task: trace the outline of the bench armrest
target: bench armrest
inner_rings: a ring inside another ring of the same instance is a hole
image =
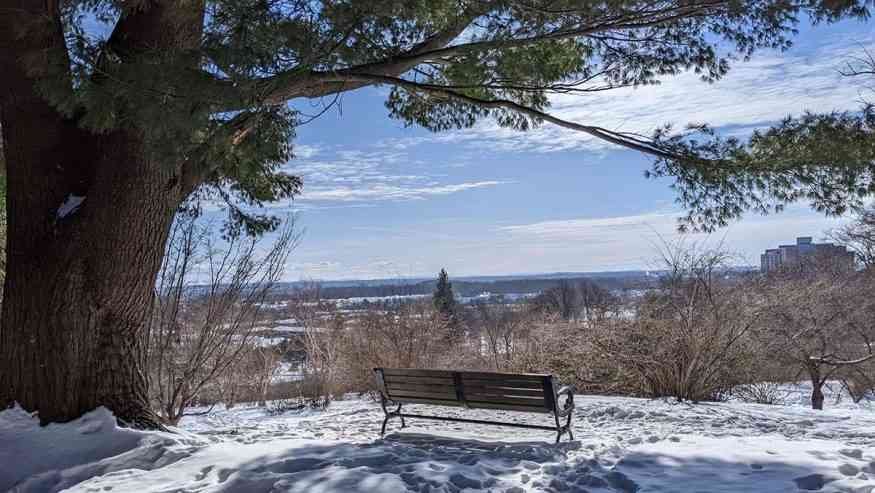
[[[557,401],[557,406],[559,405],[558,398],[564,394],[566,398],[562,408],[557,410],[557,417],[565,417],[575,409],[573,397],[576,389],[573,385],[562,386],[556,393]]]

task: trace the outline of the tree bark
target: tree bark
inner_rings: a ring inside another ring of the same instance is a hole
[[[824,396],[821,387],[816,383],[812,391],[812,395],[811,399],[812,403],[812,409],[817,410],[823,410]]]
[[[812,392],[811,399],[812,409],[817,410],[822,410],[825,398],[822,389],[824,383],[822,379],[818,368],[814,367],[809,369],[810,378],[812,385]]]
[[[32,181],[43,165],[28,162],[22,149],[34,143],[8,138],[11,167],[8,203],[10,214],[9,261],[0,333],[0,388],[6,401],[14,400],[27,409],[38,410],[41,422],[66,421],[99,406],[106,406],[123,421],[142,426],[158,425],[148,404],[146,379],[142,371],[145,326],[167,235],[178,203],[168,199],[165,189],[170,173],[137,158],[142,155],[136,141],[120,134],[106,137],[96,148],[98,166],[79,208],[62,217],[57,210],[76,195],[72,190],[64,200],[37,208],[22,208],[34,191],[23,182]],[[49,226],[40,234],[28,233],[34,223]],[[3,124],[15,128],[15,118]]]
[[[172,219],[182,199],[178,166],[148,161],[141,134],[132,129],[120,129],[99,136],[79,129],[74,119],[63,116],[40,96],[33,77],[45,76],[57,60],[48,55],[66,53],[56,3],[24,0],[0,0],[0,21],[0,123],[3,127],[7,167],[8,263],[0,325],[0,408],[16,402],[29,411],[38,411],[42,423],[72,420],[95,407],[106,406],[122,421],[135,426],[156,427],[160,424],[149,405],[143,365],[144,333],[156,277]],[[24,61],[26,54],[48,53],[43,62]]]

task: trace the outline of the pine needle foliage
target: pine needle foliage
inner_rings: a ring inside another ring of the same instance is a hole
[[[303,118],[293,104],[300,99],[327,98],[365,86],[383,85],[391,89],[385,103],[390,117],[435,131],[467,128],[489,118],[501,126],[523,131],[557,119],[547,114],[552,93],[591,95],[614,88],[655,84],[665,76],[693,70],[705,83],[723,78],[734,60],[745,59],[761,48],[786,50],[802,19],[816,24],[869,16],[868,1],[616,0],[370,0],[366,1],[258,0],[61,0],[59,18],[35,17],[20,24],[21,35],[46,23],[61,22],[64,45],[23,54],[44,97],[82,129],[97,135],[133,129],[141,136],[144,154],[155,161],[184,164],[191,172],[193,198],[213,197],[226,202],[230,217],[229,234],[257,234],[277,227],[275,219],[250,213],[258,204],[295,197],[303,182],[283,166],[294,156],[290,142]],[[690,222],[703,227],[725,223],[745,209],[771,207],[769,200],[786,201],[775,182],[763,183],[756,162],[730,140],[700,147],[686,139],[662,134],[652,139],[596,127],[559,121],[563,125],[661,158],[653,173],[677,176],[681,201],[698,215]],[[822,196],[819,180],[787,177],[809,191],[797,192],[820,207],[836,210],[842,195]],[[790,122],[780,131],[758,137],[760,143],[794,139]],[[712,171],[703,163],[713,154],[730,155],[734,164]],[[824,117],[822,132],[848,123],[841,114]],[[723,203],[710,195],[715,182],[720,192],[744,198]],[[850,177],[836,177],[843,189],[870,185],[846,182]],[[777,166],[796,166],[796,162],[785,161]]]

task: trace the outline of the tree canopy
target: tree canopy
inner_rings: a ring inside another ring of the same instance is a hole
[[[757,131],[747,140],[721,137],[706,126],[691,128],[689,132],[670,136],[664,131],[657,132],[656,139],[678,154],[696,156],[689,160],[660,157],[653,167],[653,176],[674,176],[679,202],[688,210],[681,227],[708,231],[720,227],[750,211],[766,214],[783,210],[789,203],[807,200],[815,210],[835,216],[851,211],[863,213],[867,200],[875,191],[875,107],[864,99],[869,96],[864,82],[862,107],[857,111],[835,111],[823,114],[807,113],[797,117],[789,117],[768,129]],[[853,83],[875,80],[875,58],[864,48],[863,56],[847,61],[847,68],[841,72]]]
[[[764,148],[796,139],[793,122],[756,138],[748,148],[725,140],[701,145],[683,135],[659,133],[653,138],[599,127],[595,122],[570,122],[549,114],[550,95],[572,93],[587,97],[615,88],[658,83],[660,77],[693,70],[706,82],[725,76],[734,60],[747,58],[760,48],[787,49],[800,22],[831,22],[847,17],[868,18],[867,1],[692,1],[614,0],[602,2],[575,0],[377,0],[370,1],[216,0],[200,2],[89,0],[60,1],[57,19],[35,16],[20,24],[22,38],[39,23],[60,22],[64,42],[25,54],[43,95],[81,128],[96,134],[132,127],[144,137],[144,151],[164,161],[184,163],[180,179],[193,198],[212,196],[228,203],[231,232],[257,233],[276,227],[276,218],[252,214],[250,206],[293,196],[301,190],[302,180],[279,169],[294,154],[290,142],[296,126],[311,118],[285,103],[320,97],[328,106],[343,92],[377,84],[391,89],[385,103],[390,117],[435,131],[470,127],[487,117],[506,127],[524,131],[548,122],[656,156],[655,174],[676,176],[681,202],[691,210],[690,224],[705,229],[739,216],[745,209],[764,209],[780,202],[803,197],[828,210],[847,197],[835,191],[830,179],[845,189],[858,174],[817,179],[814,172],[798,175],[799,159],[774,163]],[[821,117],[823,131],[853,125],[844,114]],[[763,167],[789,170],[764,179]],[[857,128],[864,138],[871,125]],[[821,162],[807,157],[813,170]]]

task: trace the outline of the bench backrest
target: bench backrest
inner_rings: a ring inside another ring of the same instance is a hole
[[[380,390],[388,400],[400,403],[415,403],[475,408],[548,413],[554,411],[557,406],[553,375],[439,370],[375,368],[375,372]]]

